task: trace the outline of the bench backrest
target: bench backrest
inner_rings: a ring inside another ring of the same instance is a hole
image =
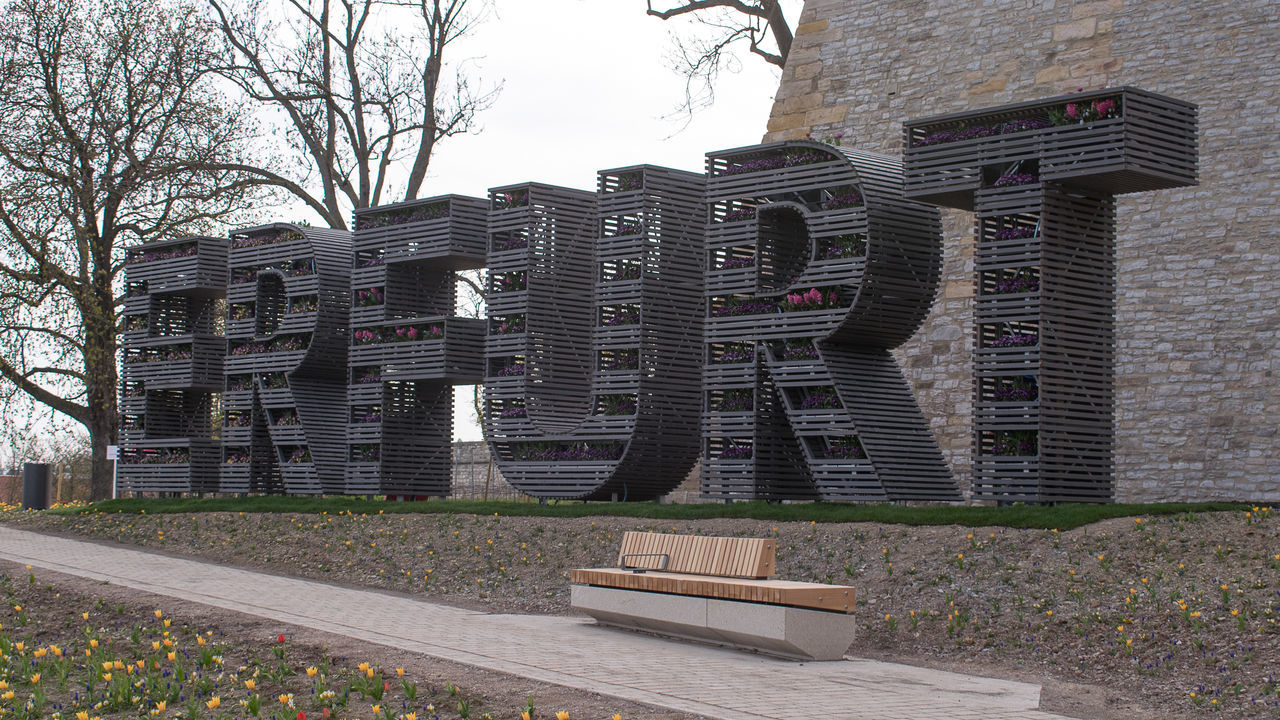
[[[774,575],[776,542],[772,539],[695,536],[629,531],[624,533],[619,558],[619,566],[625,568],[637,568],[736,578],[767,578]],[[667,555],[665,568],[660,555]]]

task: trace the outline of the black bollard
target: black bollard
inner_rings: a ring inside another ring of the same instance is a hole
[[[23,509],[47,510],[48,503],[49,465],[42,463],[25,463],[23,471],[23,492],[21,505]]]

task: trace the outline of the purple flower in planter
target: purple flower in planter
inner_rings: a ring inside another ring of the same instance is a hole
[[[778,310],[778,303],[771,301],[747,301],[730,298],[723,306],[715,309],[712,314],[717,317],[721,317],[773,313]]]
[[[522,361],[515,361],[501,368],[496,372],[496,376],[501,377],[521,376],[525,374],[525,363]]]
[[[993,339],[989,346],[998,348],[1015,347],[1033,346],[1038,344],[1039,340],[1038,334],[1028,333],[1009,333]]]
[[[830,409],[840,407],[840,403],[838,398],[833,391],[817,391],[808,394],[801,398],[799,406],[801,410],[816,409]]]
[[[750,362],[754,360],[756,355],[754,347],[746,344],[727,346],[725,349],[714,361],[718,364],[732,364]]]
[[[1038,176],[1030,173],[1008,173],[1000,177],[993,183],[993,187],[1001,187],[1021,185],[1038,182]]]
[[[756,212],[755,208],[741,208],[729,211],[722,217],[720,221],[725,223],[742,221],[756,218]]]
[[[997,231],[991,236],[994,241],[1025,238],[1035,236],[1037,232],[1035,227],[1019,226],[1021,227],[1008,228]]]
[[[850,186],[846,186],[833,191],[831,197],[824,201],[821,206],[823,210],[830,210],[839,209],[857,206],[863,204],[863,198],[861,194],[857,189]]]
[[[836,438],[831,440],[826,453],[827,457],[831,458],[848,459],[862,459],[866,458],[866,453],[860,442],[857,438]]]
[[[617,371],[634,370],[638,368],[638,363],[639,351],[636,349],[627,349],[618,351],[611,358],[605,357],[601,363],[601,369],[605,371]]]
[[[1039,290],[1039,281],[1032,277],[1021,274],[1014,277],[1001,280],[996,283],[993,289],[993,294],[1006,294],[1035,292]]]
[[[996,433],[990,454],[1001,456],[1030,456],[1038,454],[1038,433],[1033,430],[1028,431],[1012,431]]]
[[[1006,383],[1001,383],[994,388],[992,395],[993,401],[1032,401],[1038,399],[1038,387],[1034,378],[1016,378]]]
[[[817,348],[812,342],[806,341],[787,341],[783,349],[782,358],[784,361],[807,360],[818,359],[819,355]]]
[[[640,322],[639,312],[635,310],[619,310],[604,320],[603,324],[607,326],[632,325]]]
[[[1000,127],[1000,133],[1004,134],[1045,128],[1051,126],[1047,121],[1037,118],[1029,118],[1010,121]]]
[[[381,305],[385,304],[385,297],[383,289],[378,287],[375,287],[356,291],[356,305],[364,307]]]
[[[834,290],[823,293],[819,288],[812,288],[804,293],[797,293],[787,294],[785,301],[782,306],[785,311],[803,311],[836,308],[840,302]]]
[[[622,449],[620,446],[600,446],[587,443],[567,447],[551,445],[544,443],[532,443],[517,451],[517,457],[523,460],[546,461],[585,461],[614,460],[620,458]]]
[[[733,269],[749,267],[754,267],[755,263],[755,256],[737,256],[727,258],[720,263],[718,269]]]
[[[722,459],[750,459],[753,455],[753,447],[749,445],[732,445],[723,449],[718,456]]]
[[[495,209],[507,209],[527,206],[529,203],[529,193],[526,191],[515,191],[507,193],[499,193],[494,196],[494,205]]]
[[[499,415],[500,418],[508,419],[515,418],[522,418],[527,416],[526,408],[522,406],[513,406],[515,407],[508,408],[502,411]]]
[[[754,395],[752,390],[748,389],[741,390],[732,390],[726,391],[715,408],[717,412],[740,412],[752,410],[754,403]]]
[[[628,191],[641,189],[642,179],[640,172],[633,172],[631,173],[625,173],[617,176],[617,191]]]

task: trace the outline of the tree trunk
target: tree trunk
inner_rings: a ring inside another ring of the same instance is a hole
[[[112,498],[114,462],[107,459],[107,446],[118,444],[119,420],[117,390],[119,375],[117,364],[117,344],[114,300],[108,287],[93,294],[92,300],[84,310],[85,348],[85,378],[87,414],[84,424],[90,435],[91,461],[90,497],[93,502]]]

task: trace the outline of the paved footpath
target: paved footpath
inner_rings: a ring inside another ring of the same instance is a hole
[[[730,720],[780,719],[905,720],[1061,720],[1062,716],[1037,711],[1039,686],[866,660],[801,663],[602,628],[577,617],[487,614],[377,592],[336,587],[320,583],[0,527],[0,558],[351,637],[356,639],[538,680],[705,716]]]

